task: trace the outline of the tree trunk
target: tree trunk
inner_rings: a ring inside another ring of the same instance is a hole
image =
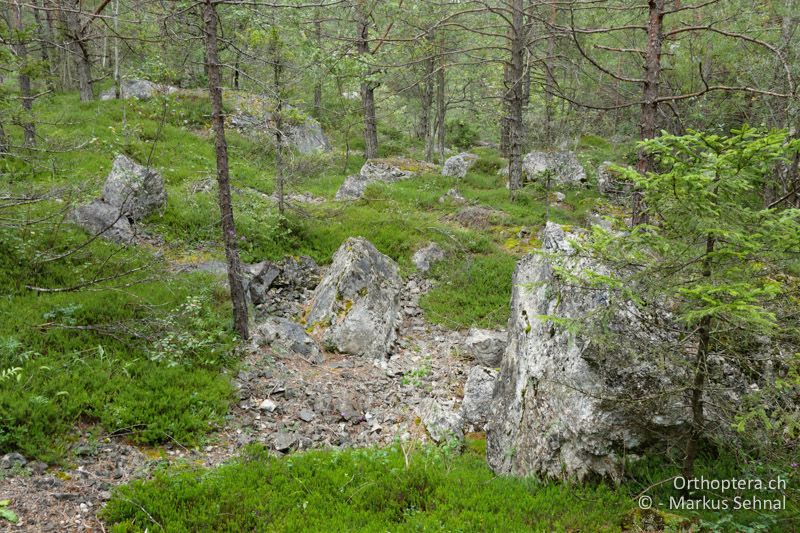
[[[84,29],[80,16],[81,3],[80,0],[72,0],[67,3],[66,8],[61,10],[63,21],[69,40],[69,44],[70,50],[74,58],[77,72],[79,93],[81,101],[91,101],[93,98],[93,86],[91,71],[91,55],[89,51],[89,44],[86,33],[88,29]]]
[[[314,88],[314,104],[313,106],[315,118],[319,119],[321,117],[322,109],[322,78],[319,71],[317,73]],[[315,20],[314,24],[315,28],[315,38],[317,51],[322,51],[322,24],[320,12],[317,10],[315,14]]]
[[[53,62],[51,61],[52,49],[52,39],[47,36],[45,27],[43,23],[39,12],[41,8],[39,0],[33,2],[32,12],[33,12],[37,36],[40,42],[40,51],[42,62],[46,66],[48,74],[45,78],[45,82],[48,90],[55,92],[55,87],[53,81]]]
[[[431,111],[433,108],[433,77],[436,66],[436,59],[433,54],[430,35],[426,35],[425,42],[428,46],[426,52],[428,56],[424,64],[425,65],[419,85],[419,104],[420,108],[419,121],[417,124],[416,133],[418,139],[422,139],[425,143],[425,156],[427,161],[430,161],[433,155],[433,148],[428,152],[429,140],[431,133]]]
[[[371,69],[367,69],[365,73],[365,79],[363,79],[360,86],[364,120],[365,157],[369,159],[377,157],[378,151],[377,126],[375,107],[374,92],[375,87],[369,77],[372,73]],[[366,12],[364,3],[360,1],[357,5],[357,51],[364,61],[369,53],[369,20]]]
[[[231,198],[227,144],[225,139],[220,67],[218,56],[217,27],[217,15],[214,0],[204,0],[203,19],[204,24],[206,57],[210,98],[212,106],[212,123],[215,136],[215,151],[217,168],[218,192],[224,245],[226,254],[229,286],[233,310],[233,321],[234,329],[241,339],[249,338],[248,323],[248,313],[241,262],[238,251],[237,240]]]
[[[24,38],[25,29],[23,19],[22,6],[20,0],[14,0],[10,10],[11,24],[15,32],[12,48],[19,61],[18,78],[23,114],[21,123],[24,133],[24,143],[26,147],[33,147],[36,141],[35,126],[32,114],[33,99],[29,71],[28,51]]]
[[[545,123],[544,140],[546,145],[551,146],[555,145],[554,118],[555,114],[553,96],[555,89],[555,80],[553,70],[554,66],[553,61],[555,54],[555,27],[557,12],[557,5],[555,1],[551,0],[550,5],[550,11],[548,17],[548,25],[547,29],[548,33],[545,63],[545,92],[544,96],[545,114]]]
[[[8,153],[9,147],[7,137],[2,123],[0,121],[0,156]]]
[[[115,36],[114,37],[114,49],[113,51],[114,55],[113,76],[115,87],[115,98],[117,99],[121,98],[121,75],[120,70],[119,47],[120,42],[119,31],[119,0],[115,0],[113,9],[114,19],[113,23]]]
[[[275,158],[276,174],[276,181],[279,213],[283,216],[285,208],[285,180],[283,156],[284,142],[283,130],[284,126],[282,114],[283,106],[283,91],[282,74],[283,64],[280,47],[280,43],[276,35],[274,35],[272,45],[273,80],[276,97],[276,106],[273,118],[275,130],[276,152]]]
[[[659,87],[659,81],[661,69],[661,56],[663,40],[663,24],[665,0],[648,0],[649,16],[647,33],[648,37],[645,60],[645,72],[643,88],[643,100],[641,106],[641,116],[640,133],[642,140],[654,138],[657,133],[657,122]],[[634,225],[647,223],[648,218],[641,191],[634,191],[632,198],[632,221]],[[652,158],[643,150],[639,150],[636,168],[643,175],[652,169],[653,163]]]
[[[523,0],[511,0],[510,5],[512,10],[511,47],[511,56],[508,67],[510,85],[506,89],[508,135],[509,185],[512,200],[516,198],[517,191],[522,187],[522,146],[525,134],[524,130],[523,113],[526,105],[525,72],[525,57],[528,37],[525,25],[524,8]]]
[[[444,45],[442,40],[439,49],[439,62],[437,74],[436,94],[437,108],[437,149],[439,156],[439,163],[443,165],[445,158],[446,132],[446,112],[447,108],[446,95],[446,55],[444,49]]]
[[[698,343],[695,362],[694,375],[691,391],[690,405],[692,413],[692,422],[686,445],[683,469],[683,478],[690,479],[694,477],[694,464],[705,429],[704,404],[704,397],[707,372],[707,358],[710,350],[712,319],[709,315],[701,319],[698,330]],[[708,235],[706,245],[706,254],[703,260],[703,277],[707,278],[711,276],[712,260],[711,255],[714,251],[715,239],[714,235]]]

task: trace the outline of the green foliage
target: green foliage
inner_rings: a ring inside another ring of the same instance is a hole
[[[0,518],[13,524],[15,524],[19,521],[18,517],[15,512],[10,509],[9,510],[10,500],[5,499],[0,501]]]
[[[151,274],[164,274],[161,265],[123,279],[132,285],[121,291],[100,283],[85,290],[38,294],[25,287],[68,288],[91,278],[100,264],[109,272],[117,272],[147,264],[148,258],[141,251],[121,249],[103,241],[95,241],[78,253],[57,261],[42,261],[77,247],[86,239],[82,233],[66,227],[54,233],[34,231],[21,240],[15,229],[4,227],[0,229],[0,283],[9,288],[0,311],[0,366],[9,378],[0,380],[0,453],[17,450],[30,457],[51,461],[63,460],[76,421],[99,425],[104,431],[128,433],[135,442],[154,443],[173,439],[186,445],[197,444],[212,425],[220,422],[229,404],[232,386],[218,370],[231,362],[232,337],[228,329],[228,303],[217,301],[208,284],[214,279],[207,275],[188,275],[175,278],[168,284],[147,279]]]
[[[473,123],[461,118],[447,121],[446,133],[447,137],[447,143],[460,149],[466,149],[471,147],[480,137],[477,127]]]
[[[237,461],[213,470],[196,469],[189,466],[157,470],[151,480],[137,482],[116,491],[103,514],[115,533],[161,529],[172,532],[195,531],[417,531],[618,531],[622,516],[633,504],[622,491],[601,485],[581,487],[542,482],[527,478],[497,477],[486,467],[484,457],[474,452],[456,456],[444,449],[424,448],[411,453],[407,465],[399,445],[384,449],[306,452],[275,459],[264,448],[253,446]]]
[[[508,320],[512,276],[517,260],[512,256],[503,254],[491,256],[475,256],[462,259],[443,262],[434,268],[434,277],[440,282],[420,299],[420,304],[429,320],[452,328],[485,327],[502,327]]]

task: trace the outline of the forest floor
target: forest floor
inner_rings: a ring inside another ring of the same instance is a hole
[[[293,208],[280,216],[273,200],[272,156],[263,143],[232,132],[229,136],[236,217],[242,256],[249,263],[305,254],[324,266],[346,237],[361,235],[398,263],[405,282],[403,321],[393,355],[386,364],[331,354],[319,365],[250,347],[235,349],[229,322],[230,304],[221,276],[193,268],[222,260],[218,225],[209,222],[217,209],[213,186],[214,155],[207,134],[208,104],[203,96],[80,104],[75,95],[48,96],[40,134],[54,146],[24,162],[2,162],[14,195],[43,194],[45,198],[14,213],[32,219],[95,197],[116,153],[125,153],[160,170],[168,189],[166,212],[143,221],[140,245],[124,248],[98,240],[87,244],[83,232],[62,224],[0,226],[0,284],[11,288],[0,311],[0,371],[16,367],[15,379],[0,379],[0,451],[22,454],[0,472],[0,497],[20,519],[12,531],[389,530],[580,530],[584,531],[634,529],[624,521],[639,491],[669,475],[667,466],[646,467],[639,478],[617,488],[599,484],[577,487],[559,483],[495,477],[485,464],[482,435],[469,435],[464,451],[431,445],[414,409],[422,398],[432,398],[457,407],[470,364],[455,349],[469,327],[503,328],[507,319],[512,275],[517,260],[537,246],[535,234],[548,218],[562,224],[583,225],[589,212],[613,209],[590,188],[563,189],[564,199],[556,203],[539,186],[526,187],[513,203],[498,172],[503,163],[495,149],[478,148],[479,161],[463,181],[428,172],[400,183],[370,187],[362,200],[345,204],[332,200],[346,175],[357,173],[364,160],[354,153],[294,159]],[[622,159],[627,150],[588,136],[576,146],[591,176],[600,160]],[[449,256],[423,280],[415,271],[410,256],[428,242],[437,242]],[[422,158],[422,147],[397,131],[384,131],[381,156]],[[488,216],[474,224],[456,217],[463,206],[438,201],[454,186],[471,206],[490,207]],[[122,281],[92,284],[91,280],[140,268]],[[324,123],[337,147],[345,144],[333,125]],[[701,518],[730,521],[730,516],[710,513]]]

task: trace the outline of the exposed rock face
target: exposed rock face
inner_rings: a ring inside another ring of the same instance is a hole
[[[447,159],[444,164],[442,170],[442,175],[454,177],[461,179],[465,177],[470,168],[474,165],[478,158],[477,154],[465,153],[458,154]]]
[[[315,291],[306,318],[306,323],[313,327],[325,328],[324,344],[338,352],[375,358],[383,358],[388,354],[395,337],[395,329],[400,318],[399,300],[402,283],[396,263],[388,257],[382,254],[369,242],[362,238],[349,238],[339,248],[326,275]]]
[[[281,355],[298,354],[308,361],[315,363],[322,363],[324,359],[323,355],[316,343],[305,331],[303,327],[287,319],[279,317],[269,317],[263,322],[258,324],[253,335],[253,341],[256,346],[267,344],[272,346],[273,351]]]
[[[431,438],[437,443],[455,439],[459,440],[463,439],[462,420],[459,413],[438,402],[432,398],[426,398],[421,401],[416,408],[416,412]]]
[[[413,254],[412,261],[420,273],[425,273],[429,271],[434,264],[445,259],[446,255],[443,249],[435,242],[430,243]]]
[[[498,367],[502,360],[506,348],[508,333],[499,331],[471,328],[469,331],[464,343],[464,348],[467,355],[471,356],[479,363],[484,366],[491,367]]]
[[[299,152],[305,154],[328,151],[331,149],[330,142],[317,121],[312,116],[305,116],[301,118],[293,118],[293,113],[291,117],[284,118],[285,124],[283,128],[286,143]],[[231,126],[245,133],[267,133],[274,130],[272,114],[266,110],[257,114],[253,114],[252,110],[262,106],[249,107],[247,112],[241,112],[231,117],[230,122]],[[289,105],[288,110],[294,109]]]
[[[464,395],[461,407],[461,415],[464,422],[473,425],[476,430],[483,430],[489,419],[494,389],[497,376],[497,371],[481,366],[474,366],[469,372],[464,389]]]
[[[175,92],[177,88],[167,85],[163,85],[152,82],[148,80],[138,79],[129,79],[127,80],[122,80],[120,86],[120,96],[124,99],[133,98],[143,100],[149,99],[160,93],[169,94]],[[116,89],[113,87],[100,94],[100,100],[113,100],[116,96]]]
[[[301,313],[303,304],[309,299],[310,293],[319,283],[321,276],[319,268],[312,258],[304,256],[298,258],[288,257],[276,263],[267,261],[251,266],[252,277],[247,284],[247,290],[251,300],[258,310],[267,314],[290,318]]]
[[[559,185],[574,185],[585,183],[587,179],[586,173],[573,151],[562,151],[560,152],[531,152],[524,156],[523,163],[523,172],[526,178],[531,181],[536,181],[543,172],[550,172],[552,183]]]
[[[598,189],[601,194],[618,199],[622,199],[630,195],[632,182],[623,179],[619,172],[611,168],[613,163],[606,161],[599,165],[597,173],[598,185]]]
[[[631,339],[630,347],[617,347],[613,351],[601,350],[584,338],[542,317],[547,316],[580,319],[609,305],[610,298],[607,291],[584,289],[560,280],[554,271],[554,257],[545,253],[528,255],[518,263],[514,278],[509,326],[509,342],[495,389],[487,438],[487,460],[496,472],[525,475],[534,473],[550,477],[568,476],[580,479],[592,474],[617,478],[621,475],[620,461],[624,453],[665,441],[667,435],[686,421],[687,413],[679,401],[662,400],[645,415],[628,403],[612,400],[623,395],[646,399],[665,390],[677,390],[678,383],[687,383],[685,374],[678,368],[665,368],[636,353],[637,342]],[[576,256],[569,241],[578,235],[565,233],[561,227],[548,222],[541,237],[543,251],[555,254],[560,260],[557,264],[574,272],[589,269],[599,273],[609,272],[590,258]],[[634,325],[624,331],[639,330],[634,315],[623,307],[617,315],[619,324]]]
[[[73,210],[70,215],[71,220],[89,232],[115,242],[128,243],[132,241],[134,236],[133,223],[164,207],[166,203],[166,193],[163,180],[159,174],[136,163],[120,153],[115,159],[104,186],[102,198]]]
[[[120,209],[100,200],[96,200],[86,205],[80,206],[71,212],[70,217],[74,223],[94,235],[100,235],[104,238],[119,243],[130,243],[134,237],[134,231],[127,217],[120,213]]]
[[[124,155],[120,154],[114,160],[111,171],[107,177],[103,191],[103,199],[106,203],[119,208],[133,221],[139,220],[158,210],[162,209],[166,203],[166,192],[163,179],[159,174],[151,169],[143,167]]]
[[[414,172],[408,170],[404,170],[393,165],[389,162],[380,160],[368,160],[362,167],[359,174],[355,176],[348,176],[338,191],[335,197],[338,200],[350,200],[357,199],[362,197],[368,185],[375,182],[391,183],[410,178],[414,176]]]

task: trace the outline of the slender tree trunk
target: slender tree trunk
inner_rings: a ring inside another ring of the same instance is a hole
[[[509,134],[508,138],[509,184],[511,198],[515,199],[518,191],[522,186],[522,147],[525,137],[523,115],[526,104],[525,73],[525,59],[528,37],[525,22],[523,0],[511,0],[510,5],[512,11],[511,56],[508,66],[510,81],[511,85],[506,89],[506,96],[508,111],[507,121]]]
[[[555,80],[553,71],[554,67],[555,47],[555,26],[557,14],[557,3],[553,0],[551,0],[549,5],[548,24],[547,30],[548,34],[546,50],[545,67],[545,92],[544,96],[545,110],[545,127],[544,138],[546,145],[551,146],[555,144],[554,119],[555,113],[553,95],[555,88]]]
[[[8,153],[9,148],[8,141],[2,122],[0,122],[0,156]]]
[[[23,18],[22,5],[20,0],[14,0],[10,10],[12,26],[16,34],[13,38],[13,50],[19,61],[18,80],[23,111],[21,123],[24,133],[24,140],[25,146],[30,147],[34,146],[36,141],[35,125],[32,114],[33,98],[31,84],[27,46],[25,40],[25,28]]]
[[[62,11],[63,22],[69,38],[69,46],[74,59],[78,78],[79,93],[81,101],[91,101],[93,97],[93,86],[91,71],[91,57],[87,35],[88,29],[84,28],[80,16],[81,4],[80,0],[70,0]]]
[[[444,48],[443,36],[439,46],[439,61],[437,75],[436,91],[437,111],[437,148],[440,165],[444,162],[445,158],[446,140],[446,113],[447,109],[446,94],[446,56]]]
[[[643,88],[643,99],[641,107],[641,116],[640,133],[643,140],[654,138],[657,133],[657,122],[659,87],[659,81],[661,70],[661,58],[663,39],[663,24],[665,0],[648,0],[649,18],[647,29],[647,44],[645,62],[645,72]],[[632,221],[634,225],[647,223],[648,219],[641,191],[634,191],[632,198]],[[652,170],[653,163],[652,159],[644,150],[640,150],[636,167],[642,175]]]
[[[283,131],[284,125],[282,113],[283,107],[283,85],[282,78],[283,62],[281,52],[281,44],[276,34],[274,35],[272,45],[273,80],[276,97],[276,105],[275,112],[273,117],[275,130],[276,152],[275,158],[276,174],[276,182],[278,198],[278,205],[279,213],[283,216],[285,209],[285,172],[283,159],[284,141]]]
[[[53,77],[51,56],[52,50],[51,51],[52,42],[46,34],[45,27],[42,21],[40,13],[40,4],[38,0],[33,3],[32,10],[36,27],[36,33],[40,43],[40,53],[43,65],[46,67],[49,75],[45,76],[45,82],[48,90],[55,91],[55,87],[53,81]]]
[[[122,97],[119,51],[120,38],[119,37],[119,0],[114,0],[113,12],[114,16],[113,24],[115,36],[114,37],[114,46],[113,53],[114,57],[113,76],[115,87],[115,98],[118,99]]]
[[[434,95],[434,83],[435,65],[436,59],[433,53],[433,47],[430,45],[429,56],[425,62],[424,78],[421,84],[420,98],[421,112],[418,129],[425,144],[425,157],[426,161],[431,162],[433,158],[433,136],[431,114],[432,114]],[[426,42],[432,43],[429,35]]]
[[[696,354],[693,383],[692,384],[690,405],[692,413],[692,421],[686,445],[683,469],[683,476],[687,479],[694,478],[694,464],[705,429],[704,397],[707,374],[707,361],[710,350],[712,319],[709,315],[701,319],[698,331],[698,344]],[[715,246],[715,239],[714,235],[708,235],[706,243],[706,253],[703,263],[703,277],[707,278],[711,276],[712,260],[711,256]]]
[[[248,323],[248,313],[241,262],[239,255],[231,198],[227,145],[224,129],[220,64],[218,57],[217,24],[218,20],[214,0],[204,0],[203,19],[204,24],[206,57],[210,98],[212,106],[212,123],[215,136],[215,152],[216,158],[219,201],[223,238],[227,260],[228,278],[233,309],[233,322],[235,331],[243,339],[249,338]]]
[[[322,80],[321,73],[317,71],[314,88],[314,102],[313,106],[315,118],[320,119],[322,112]],[[315,13],[315,22],[314,20],[316,46],[318,51],[322,51],[322,27],[321,14],[318,9]]]
[[[361,83],[361,95],[364,119],[365,158],[369,159],[377,157],[378,151],[377,124],[375,107],[374,92],[375,88],[372,81],[367,78],[372,74],[371,70],[367,70],[366,77]],[[363,1],[359,1],[357,5],[357,50],[364,61],[369,53],[369,20],[365,11],[366,7]]]

